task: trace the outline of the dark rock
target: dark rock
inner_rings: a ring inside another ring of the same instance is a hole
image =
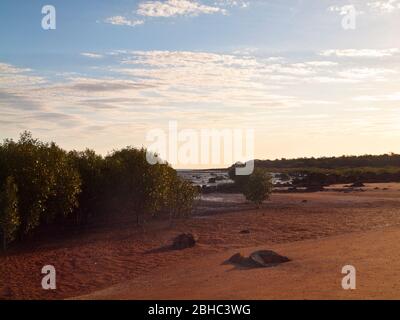
[[[302,200],[302,203],[307,203],[309,201],[307,200]]]
[[[290,260],[290,259],[284,256],[282,256],[270,250],[263,250],[254,252],[250,255],[250,259],[251,259],[259,264],[264,267],[268,267],[287,262],[291,261]]]
[[[243,257],[240,253],[236,253],[227,260],[225,262],[227,263],[238,264],[242,262],[242,260],[246,257]]]
[[[187,248],[189,248],[195,246],[196,242],[196,239],[194,235],[190,233],[183,233],[174,238],[173,241],[172,245],[173,249],[180,250]]]
[[[255,268],[272,267],[282,263],[289,262],[290,260],[289,258],[280,255],[272,251],[268,250],[262,250],[260,251],[256,251],[252,253],[249,257],[245,257],[238,253],[237,253],[224,262],[224,264],[232,264],[239,267],[250,268]]]
[[[242,230],[241,229],[240,234],[249,234],[250,232],[250,230],[244,229],[246,230]]]
[[[365,186],[362,182],[359,181],[354,183],[349,187],[355,188],[358,188],[365,187]]]
[[[251,268],[257,268],[261,267],[259,263],[247,257],[242,256],[240,253],[236,253],[230,258],[223,263],[226,264],[230,264],[234,265],[238,267]]]

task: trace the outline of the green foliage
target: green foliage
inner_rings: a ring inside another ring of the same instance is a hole
[[[81,180],[78,171],[74,169],[70,160],[66,152],[53,143],[49,144],[45,150],[46,154],[44,156],[52,181],[51,190],[50,194],[45,204],[45,215],[47,224],[55,219],[61,219],[61,220],[71,214],[78,206],[78,196],[81,191]]]
[[[18,213],[17,187],[15,183],[14,178],[10,176],[6,178],[4,185],[0,189],[0,226],[2,237],[3,245],[4,250],[8,243],[14,240],[20,224],[20,221]]]
[[[369,183],[380,182],[400,182],[400,155],[391,153],[392,154],[376,155],[348,156],[336,157],[308,158],[265,160],[254,160],[255,168],[262,168],[272,172],[287,174],[295,178],[294,184],[298,186],[323,186],[338,183],[351,183],[361,181]],[[229,168],[229,174],[237,183],[240,187],[244,179],[239,177],[234,177],[235,167],[244,164],[235,164]]]
[[[6,140],[0,145],[0,224],[7,242],[12,241],[17,235],[21,238],[43,224],[51,224],[55,227],[72,220],[75,225],[87,223],[91,219],[98,219],[101,214],[109,218],[114,214],[121,212],[136,216],[138,224],[141,217],[152,217],[163,211],[170,211],[170,217],[186,216],[190,214],[196,194],[196,189],[178,176],[176,171],[166,163],[152,165],[147,162],[146,149],[138,149],[130,147],[115,151],[104,158],[91,150],[66,152],[53,143],[45,143],[33,138],[30,133],[24,132],[18,141]]]
[[[114,152],[105,158],[105,164],[104,175],[106,184],[101,189],[110,191],[108,197],[112,197],[112,202],[120,204],[116,207],[121,207],[124,213],[135,215],[139,224],[141,219],[153,217],[162,211],[170,211],[170,217],[189,215],[196,193],[195,188],[189,183],[178,177],[177,172],[166,163],[149,164],[146,157],[147,151],[145,148],[139,149],[128,147]]]
[[[271,178],[269,174],[264,170],[256,168],[252,174],[249,177],[248,175],[242,189],[243,193],[247,200],[248,200],[259,206],[263,203],[262,202],[268,199],[270,194],[272,191],[272,187]]]
[[[163,182],[161,178],[164,174],[162,164],[157,164],[153,166],[146,161],[146,150],[128,147],[121,150],[116,151],[105,159],[106,163],[109,186],[109,189],[114,188],[113,194],[123,206],[125,211],[136,215],[138,223],[141,215],[154,215],[157,211],[161,209],[165,195],[165,190]]]
[[[74,212],[75,216],[75,222],[78,224],[82,224],[87,223],[90,218],[96,213],[99,214],[102,210],[102,204],[105,204],[102,200],[106,196],[104,170],[105,172],[105,165],[104,160],[101,156],[96,154],[93,150],[87,149],[84,151],[72,151],[67,154],[72,165],[78,171],[81,181],[81,191],[78,198],[79,206]]]
[[[318,185],[325,186],[333,184],[338,184],[359,182],[370,183],[393,182],[400,182],[400,168],[391,167],[379,168],[363,167],[361,168],[342,168],[332,169],[310,168],[296,168],[286,172],[298,178],[294,179],[294,184],[300,186],[309,186]]]
[[[303,168],[337,169],[342,168],[363,168],[367,167],[372,168],[395,167],[400,167],[400,155],[391,153],[390,154],[376,155],[346,156],[336,157],[306,158],[288,159],[264,160],[255,160],[255,166],[257,167],[268,168],[270,172],[274,169],[281,169],[276,172],[282,172],[282,169]]]
[[[13,176],[18,189],[18,203],[20,219],[21,223],[19,231],[21,237],[36,228],[43,221],[49,223],[56,217],[62,217],[70,213],[77,205],[77,196],[80,190],[80,180],[78,174],[69,163],[66,152],[62,150],[53,143],[49,144],[43,143],[36,139],[33,139],[30,133],[24,132],[17,143],[12,140],[6,140],[0,146],[0,181],[5,181],[6,177]]]
[[[182,179],[175,175],[173,178],[168,199],[168,206],[170,210],[170,219],[178,217],[188,217],[191,213],[194,201],[198,194],[198,190],[189,182]]]

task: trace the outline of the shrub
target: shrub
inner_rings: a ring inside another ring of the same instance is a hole
[[[68,153],[53,143],[45,143],[33,138],[29,132],[24,132],[17,142],[9,139],[0,144],[0,225],[5,245],[16,237],[22,238],[41,225],[53,223],[55,228],[60,227],[52,222],[65,223],[68,217],[74,218],[75,224],[83,224],[96,214],[97,219],[99,211],[103,213],[114,213],[119,210],[136,216],[137,222],[144,217],[152,217],[163,211],[170,211],[170,217],[189,215],[197,190],[188,182],[181,179],[173,168],[164,162],[151,165],[146,159],[147,150],[129,147],[115,151],[105,158],[88,149],[82,152],[72,151]]]
[[[243,189],[243,193],[247,200],[251,201],[259,207],[262,203],[264,201],[268,199],[270,194],[272,191],[272,187],[271,178],[269,174],[265,171],[261,169],[257,168],[250,176],[247,176],[247,179],[244,184]]]
[[[124,211],[136,215],[137,223],[140,224],[140,218],[147,216],[153,216],[163,208],[168,194],[168,187],[170,171],[167,164],[158,164],[152,165],[147,162],[146,154],[146,150],[129,147],[116,151],[106,158],[108,190],[113,190],[114,197],[122,204]]]
[[[170,192],[168,199],[168,206],[170,214],[170,222],[173,218],[180,217],[188,217],[191,213],[193,205],[195,199],[198,194],[198,190],[189,182],[177,176],[175,176],[172,182]]]
[[[55,217],[64,217],[70,213],[78,205],[77,200],[77,196],[80,191],[80,184],[79,175],[70,164],[67,157],[66,152],[61,149],[54,144],[43,143],[36,139],[33,139],[30,133],[24,132],[17,143],[12,140],[6,140],[0,146],[0,182],[5,181],[8,176],[12,176],[17,186],[18,210],[21,224],[18,232],[20,237],[28,233],[40,225],[41,221],[48,223],[52,221]]]
[[[104,160],[101,156],[96,154],[93,150],[87,149],[84,151],[72,151],[68,153],[68,156],[72,165],[78,171],[81,181],[81,191],[78,197],[79,207],[74,212],[75,224],[86,224],[94,214],[98,214],[104,210],[104,200],[107,196],[105,188],[104,166],[105,168]]]
[[[18,213],[18,209],[17,188],[13,177],[7,177],[5,182],[3,186],[1,186],[0,193],[0,227],[2,236],[3,248],[5,250],[8,243],[14,240],[20,224],[20,221]]]
[[[51,143],[45,147],[44,161],[47,166],[52,182],[51,191],[45,205],[45,210],[44,214],[45,222],[49,223],[56,219],[63,220],[71,214],[78,206],[78,197],[81,191],[81,180],[78,171],[73,166],[66,152],[53,143]]]

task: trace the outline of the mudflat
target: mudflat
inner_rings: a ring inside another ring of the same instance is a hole
[[[203,200],[206,206],[214,206],[222,208],[214,212],[209,210],[199,211],[190,219],[176,221],[172,227],[166,222],[152,222],[144,227],[137,227],[133,220],[89,229],[82,233],[38,240],[12,248],[8,253],[0,256],[0,299],[60,299],[65,298],[112,299],[286,299],[337,298],[341,299],[364,298],[400,298],[400,245],[398,240],[400,235],[400,183],[382,184],[368,184],[362,191],[342,192],[340,186],[333,186],[329,191],[312,193],[273,194],[270,201],[266,202],[261,209],[254,209],[244,203],[240,195],[215,194]],[[273,250],[291,259],[291,261],[272,268],[242,270],[221,263],[235,253],[249,254],[256,250]],[[182,232],[195,233],[199,239],[195,247],[183,250],[161,250],[172,238]],[[44,291],[41,286],[41,267],[48,264],[54,265],[57,271],[57,290]],[[342,267],[349,264],[355,266],[357,271],[357,290],[346,291],[341,288]]]

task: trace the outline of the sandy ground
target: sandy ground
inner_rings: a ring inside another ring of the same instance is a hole
[[[251,210],[243,203],[240,195],[212,195],[202,200],[209,206],[223,207],[226,202],[228,211],[236,204],[242,211],[225,212],[219,211],[199,214],[188,220],[177,221],[172,228],[163,223],[154,223],[139,230],[133,222],[98,228],[68,237],[60,237],[42,240],[13,248],[5,255],[0,256],[0,299],[55,299],[76,297],[89,294],[88,298],[134,299],[159,298],[167,299],[184,298],[264,299],[281,298],[400,298],[400,262],[399,258],[400,214],[400,184],[374,184],[367,187],[364,192],[345,193],[336,191],[302,194],[274,194],[261,210]],[[236,252],[248,253],[256,248],[271,249],[290,257],[293,261],[274,268],[246,270],[237,270],[220,263]],[[197,247],[180,251],[161,251],[153,250],[168,244],[171,238],[181,232],[192,232],[198,234],[199,240]],[[341,266],[352,263],[357,269],[357,290],[349,292],[341,289]],[[57,290],[47,292],[41,288],[41,267],[47,264],[55,265],[57,272]],[[251,230],[249,234],[240,234],[243,229]]]
[[[239,269],[229,265],[220,265],[225,260],[238,251],[230,250],[222,254],[215,254],[199,259],[192,259],[176,265],[175,268],[162,270],[92,294],[81,297],[78,299],[236,299],[240,300],[245,299],[400,299],[400,294],[400,227],[331,237],[317,240],[309,240],[266,247],[289,257],[293,261],[271,268]],[[344,290],[341,283],[344,276],[341,272],[345,265],[353,265],[356,270],[356,290]],[[248,254],[255,250],[265,249],[265,246],[241,249],[241,253]]]

